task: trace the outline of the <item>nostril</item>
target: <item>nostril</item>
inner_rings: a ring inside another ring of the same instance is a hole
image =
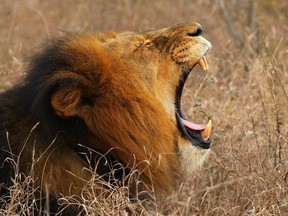
[[[198,28],[197,29],[195,32],[188,32],[187,35],[193,37],[197,36],[201,36],[203,31],[202,32],[202,28],[200,27]]]

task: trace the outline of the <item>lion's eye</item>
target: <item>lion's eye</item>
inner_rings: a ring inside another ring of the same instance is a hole
[[[151,40],[150,40],[146,40],[143,45],[148,47],[154,44],[153,43]]]

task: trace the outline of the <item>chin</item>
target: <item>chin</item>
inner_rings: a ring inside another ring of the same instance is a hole
[[[184,173],[184,177],[189,177],[196,170],[200,168],[204,163],[207,157],[210,153],[210,149],[203,149],[196,146],[192,144],[187,140],[180,138],[179,143],[179,150],[181,161],[182,168]]]

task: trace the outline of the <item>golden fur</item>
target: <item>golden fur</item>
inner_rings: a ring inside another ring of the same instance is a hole
[[[92,176],[85,168],[90,168],[88,164],[79,153],[83,151],[78,144],[80,144],[103,154],[109,151],[108,156],[128,168],[136,164],[141,173],[139,178],[143,183],[143,188],[149,191],[154,190],[156,196],[170,193],[182,178],[186,171],[190,172],[202,163],[208,151],[194,146],[179,132],[175,115],[175,92],[184,69],[190,69],[210,50],[210,43],[200,35],[201,26],[195,22],[173,26],[168,28],[140,33],[127,32],[119,33],[111,32],[95,35],[91,34],[73,35],[53,40],[37,55],[32,59],[27,76],[20,85],[0,95],[1,102],[0,109],[1,149],[0,158],[3,164],[7,157],[19,158],[20,164],[20,171],[28,175],[31,169],[32,157],[36,161],[34,168],[34,175],[37,179],[37,184],[52,197],[58,198],[63,195],[78,194]],[[9,183],[7,172],[12,176],[11,166],[5,165],[0,172],[0,178],[3,183]],[[31,128],[39,122],[38,126],[30,133]],[[9,131],[9,146],[6,135]],[[30,132],[29,140],[25,141]]]

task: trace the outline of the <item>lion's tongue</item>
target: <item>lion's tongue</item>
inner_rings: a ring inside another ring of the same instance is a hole
[[[208,125],[202,125],[193,123],[188,121],[184,119],[181,119],[182,123],[183,121],[184,126],[193,130],[199,131],[203,131],[201,133],[203,138],[206,139],[208,139],[210,137],[211,133],[212,123],[210,119],[207,124]]]
[[[183,119],[181,119],[184,125],[188,128],[193,129],[191,130],[196,130],[200,131],[205,129],[206,127],[206,125],[196,124]]]

